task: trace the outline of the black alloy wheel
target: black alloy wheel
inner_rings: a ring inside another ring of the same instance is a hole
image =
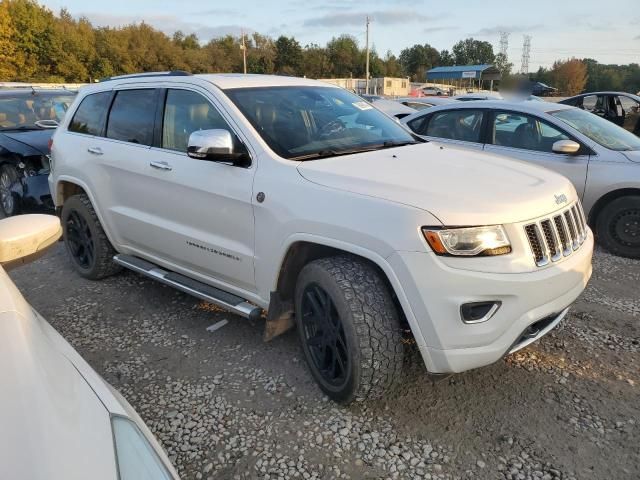
[[[69,214],[66,220],[66,239],[70,254],[75,262],[83,269],[89,269],[93,266],[95,259],[95,244],[91,230],[87,222],[83,216],[79,214],[77,210],[72,210]]]
[[[344,328],[333,301],[328,293],[316,283],[312,283],[304,289],[301,306],[302,334],[312,361],[315,367],[326,383],[338,389],[344,386],[348,380],[351,367],[351,361],[346,341]]]

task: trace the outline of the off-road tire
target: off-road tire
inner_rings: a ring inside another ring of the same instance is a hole
[[[98,280],[115,274],[121,271],[122,267],[117,264],[113,261],[113,257],[117,253],[108,239],[101,225],[90,200],[86,194],[78,194],[72,196],[65,201],[62,208],[61,216],[61,220],[63,228],[63,237],[74,268],[79,274],[85,278],[93,280]],[[68,236],[68,225],[69,217],[75,212],[85,220],[94,244],[94,251],[93,260],[86,266],[81,265],[75,256],[70,246]]]
[[[612,253],[621,256],[636,259],[640,258],[640,196],[634,195],[617,198],[609,203],[602,209],[597,218],[596,223],[596,230],[598,241],[602,246]]]
[[[338,256],[316,260],[306,265],[300,273],[296,283],[295,300],[296,323],[306,360],[313,376],[324,393],[333,400],[343,404],[380,398],[390,391],[399,377],[403,366],[404,350],[398,312],[387,285],[375,267],[355,257],[347,256]],[[325,290],[333,303],[343,327],[351,367],[344,385],[336,387],[327,382],[314,363],[303,329],[302,308],[302,298],[307,288],[315,284]]]

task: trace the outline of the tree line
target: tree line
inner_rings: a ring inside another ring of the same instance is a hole
[[[33,0],[0,0],[0,81],[85,82],[121,74],[149,71],[184,70],[194,73],[212,72],[240,72],[244,69],[240,38],[229,35],[202,43],[195,35],[178,31],[169,36],[145,23],[116,27],[96,27],[86,18],[75,19],[65,8],[56,14]],[[353,36],[341,35],[333,38],[323,46],[313,43],[302,46],[294,37],[281,36],[276,39],[253,32],[246,40],[247,70],[252,73],[293,75],[314,78],[365,77],[365,51]],[[408,77],[413,81],[424,82],[426,70],[436,66],[494,63],[507,78],[514,67],[503,54],[494,54],[492,43],[468,38],[456,43],[451,49],[438,50],[427,43],[414,45],[402,50],[398,56],[389,51],[382,56],[373,48],[370,57],[370,76]],[[637,64],[623,66],[598,64],[595,60],[577,60],[579,69],[563,67],[567,62],[558,62],[550,69],[541,69],[531,77],[565,90],[575,90],[582,82],[574,76],[584,74],[582,88],[621,89],[636,92],[640,87],[640,69]]]

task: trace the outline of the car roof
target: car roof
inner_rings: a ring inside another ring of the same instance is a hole
[[[567,98],[563,100],[567,100],[593,95],[622,95],[632,97],[640,101],[640,96],[632,93],[620,91],[599,91],[595,92],[590,92],[581,94],[571,97]]]
[[[435,112],[445,110],[474,109],[479,109],[483,108],[488,109],[514,110],[519,112],[535,114],[546,113],[553,111],[576,108],[571,106],[552,102],[529,101],[525,100],[519,101],[493,100],[479,100],[471,102],[454,102],[432,107],[432,108],[420,111],[415,114],[403,118],[401,122],[406,123],[421,116]]]

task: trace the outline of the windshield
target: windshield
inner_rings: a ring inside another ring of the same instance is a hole
[[[60,123],[63,118],[66,111],[74,99],[74,93],[47,94],[38,92],[26,94],[23,92],[19,92],[14,95],[3,94],[0,98],[0,130],[27,129],[37,129],[35,122],[43,120],[55,121]]]
[[[584,135],[606,148],[613,150],[620,151],[640,150],[640,138],[615,124],[592,113],[576,108],[570,108],[549,113],[574,128]]]
[[[331,87],[294,86],[292,87],[269,87],[232,89],[224,91],[245,116],[273,151],[285,159],[300,160],[327,157],[419,142],[399,124],[373,107],[361,98],[345,90]]]

